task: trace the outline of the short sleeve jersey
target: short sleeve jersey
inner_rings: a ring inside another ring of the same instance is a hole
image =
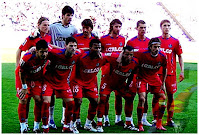
[[[88,86],[93,83],[97,83],[96,80],[97,82],[97,78],[96,76],[102,66],[106,63],[106,59],[104,57],[103,59],[99,58],[95,59],[91,59],[90,55],[90,51],[87,51],[83,53],[78,60],[77,64],[76,65],[76,78],[75,76],[74,81],[81,85],[82,86],[86,86],[84,87]]]
[[[162,84],[162,83],[159,77],[158,72],[161,66],[162,67],[167,68],[167,60],[166,55],[165,53],[160,51],[157,57],[152,57],[149,51],[145,51],[143,52],[138,53],[139,67],[138,75],[138,79],[140,79],[144,81],[150,85],[154,86],[158,86]]]
[[[127,78],[132,74],[130,73],[135,73],[138,65],[138,59],[134,58],[133,57],[130,63],[130,64],[123,66],[118,66],[119,63],[117,61],[118,55],[112,54],[111,57],[107,57],[107,60],[110,64],[110,70],[109,74],[106,74],[103,78],[107,85],[108,86],[113,89],[116,89],[114,90],[120,89],[124,87],[126,83],[125,83]]]
[[[147,50],[149,41],[151,40],[147,37],[143,40],[138,39],[138,37],[136,36],[132,38],[127,42],[127,45],[132,46],[134,48],[135,56],[136,58],[136,52],[143,50]]]
[[[49,68],[48,66],[46,74],[45,76],[46,80],[53,84],[54,85],[58,87],[59,87],[60,84],[68,85],[68,80],[70,77],[71,72],[73,68],[74,64],[76,64],[78,58],[81,54],[81,51],[76,51],[76,53],[71,57],[66,57],[65,53],[66,49],[52,49],[49,53],[48,58],[51,62]]]
[[[89,44],[92,39],[95,39],[94,35],[92,33],[90,38],[85,38],[83,34],[84,33],[79,33],[81,34],[76,34],[73,36],[77,41],[77,48],[89,48]]]
[[[34,46],[36,46],[36,44],[39,40],[43,39],[48,43],[52,42],[51,41],[51,36],[47,34],[43,37],[41,37],[41,36],[37,38],[33,39],[30,39],[30,37],[27,37],[23,44],[20,44],[22,45],[18,48],[21,49],[23,51],[25,51],[29,49]]]
[[[27,52],[23,57],[20,62],[19,67],[20,65],[20,72],[25,74],[26,76],[26,80],[32,81],[36,81],[36,80],[38,81],[43,79],[44,70],[43,70],[46,66],[48,62],[47,60],[42,60],[37,58],[35,54],[30,54],[32,53]]]
[[[173,37],[172,36],[166,39],[161,36],[159,38],[161,41],[161,51],[163,51],[167,56],[168,61],[167,72],[168,75],[176,75],[176,55],[181,55],[182,53],[182,48],[180,44],[179,40]],[[162,70],[160,70],[159,74],[162,74]]]
[[[66,26],[64,26],[61,22],[58,22],[54,23],[50,25],[50,29],[49,34],[51,35],[52,39],[52,44],[57,46],[60,47],[64,48],[66,38],[69,37],[74,36],[72,35],[77,34],[77,29],[74,25],[70,24]]]
[[[120,53],[122,51],[125,44],[125,39],[124,37],[120,35],[116,38],[111,37],[109,34],[108,35],[102,36],[100,40],[102,44],[102,52],[105,53],[113,53],[111,52]]]

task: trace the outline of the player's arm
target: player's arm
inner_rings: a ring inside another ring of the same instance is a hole
[[[125,92],[129,92],[129,86],[131,83],[133,79],[134,74],[133,71],[127,79],[125,90]]]
[[[16,68],[18,65],[21,57],[21,53],[22,51],[19,47],[16,53]]]
[[[184,80],[184,64],[183,60],[182,55],[178,55],[178,58],[181,71],[179,77],[180,82]]]
[[[26,81],[26,76],[25,78],[26,73],[25,70],[26,72],[25,66],[25,64],[22,59],[22,62],[20,64],[20,70],[19,74],[22,85],[22,89],[19,93],[20,100],[21,98],[23,100],[28,92],[28,89]]]
[[[165,93],[166,87],[165,89],[165,84],[167,73],[167,64],[163,66],[163,72],[162,76],[163,74],[163,79],[161,88]]]

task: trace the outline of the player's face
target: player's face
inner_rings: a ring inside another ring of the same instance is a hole
[[[101,51],[101,43],[93,43],[92,47],[90,49],[91,53],[94,53],[99,54]]]
[[[42,22],[39,26],[38,24],[38,28],[40,29],[40,32],[47,33],[48,33],[49,29],[49,21],[45,20],[46,21],[42,21]]]
[[[89,37],[91,35],[92,29],[91,27],[87,26],[82,26],[83,34],[85,37]]]
[[[123,53],[122,58],[125,62],[126,63],[130,63],[131,60],[134,55],[133,50],[130,51],[126,49]]]
[[[72,22],[73,14],[67,13],[64,15],[62,15],[62,19],[64,24],[67,25],[65,24],[70,24],[71,20]]]
[[[169,32],[171,28],[171,24],[167,22],[166,22],[162,24],[161,29],[163,34],[169,34]]]
[[[43,60],[47,58],[48,52],[48,48],[41,48],[40,50],[36,50],[36,55],[38,58]]]
[[[138,35],[143,36],[146,32],[146,24],[141,24],[141,22],[137,28],[136,28],[138,32]]]
[[[151,46],[151,54],[155,56],[159,53],[160,49],[160,44],[156,43],[158,44],[155,44]]]
[[[67,46],[66,47],[67,51],[72,54],[75,54],[75,52],[77,48],[77,43],[75,42],[69,42]]]
[[[112,29],[113,34],[119,35],[122,25],[117,23],[116,22],[113,26],[113,31]]]

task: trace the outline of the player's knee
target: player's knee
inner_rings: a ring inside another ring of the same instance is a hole
[[[140,104],[141,103],[145,103],[145,97],[144,96],[140,96],[139,99]]]
[[[82,102],[82,98],[75,98],[74,101],[76,106],[81,106]]]
[[[108,102],[108,97],[106,96],[101,95],[100,98],[100,104],[106,104],[104,103]]]

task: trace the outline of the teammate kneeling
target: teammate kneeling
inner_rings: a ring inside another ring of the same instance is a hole
[[[18,113],[20,122],[21,129],[21,133],[27,132],[27,127],[25,123],[26,113],[26,106],[28,95],[28,93],[32,95],[35,101],[34,113],[35,117],[34,123],[34,127],[33,131],[37,133],[38,132],[40,132],[39,125],[42,117],[43,126],[43,130],[44,134],[49,132],[48,123],[49,112],[50,98],[52,94],[52,91],[45,90],[45,86],[43,86],[43,77],[44,79],[43,73],[44,69],[48,62],[46,58],[48,54],[48,43],[44,40],[39,40],[36,44],[36,52],[35,54],[29,53],[29,52],[25,54],[15,72],[16,74],[16,83],[17,95],[19,99]]]
[[[165,93],[165,81],[167,69],[167,59],[166,55],[162,52],[160,51],[161,41],[157,38],[153,38],[149,41],[148,46],[148,50],[143,52],[140,52],[137,57],[139,61],[139,69],[137,83],[138,93],[139,97],[139,101],[137,109],[138,125],[139,131],[144,131],[144,129],[142,123],[142,118],[145,100],[145,99],[147,88],[151,90],[151,92],[155,97],[159,103],[159,105],[157,109],[158,114],[157,119],[156,129],[162,130],[166,130],[162,125],[162,119],[165,109],[165,98],[166,100]],[[158,72],[160,68],[161,66],[163,69],[163,80],[162,82],[159,76],[158,77]]]
[[[108,101],[111,92],[114,90],[121,96],[125,99],[125,107],[126,123],[124,127],[124,128],[128,128],[128,129],[137,131],[137,129],[134,125],[132,119],[133,101],[136,94],[136,92],[129,91],[129,86],[131,82],[133,75],[136,70],[138,65],[138,61],[137,59],[133,57],[133,49],[131,46],[127,46],[123,48],[123,51],[119,57],[118,56],[117,54],[110,54],[113,56],[109,58],[107,58],[107,60],[110,64],[110,68],[106,74],[102,76],[101,82],[100,97],[100,101],[99,103],[97,117],[98,115],[98,126],[97,128],[98,132],[103,132],[102,125],[102,118],[105,112],[105,105]],[[126,82],[127,78],[128,80],[127,84]]]

